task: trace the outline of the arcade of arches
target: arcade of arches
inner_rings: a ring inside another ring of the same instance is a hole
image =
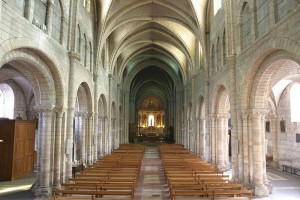
[[[60,183],[71,176],[72,163],[77,160],[89,164],[106,155],[123,143],[134,142],[134,137],[143,137],[147,141],[157,137],[161,141],[180,143],[197,155],[217,166],[222,171],[232,170],[233,177],[248,185],[252,185],[257,196],[269,196],[271,186],[266,177],[266,158],[270,158],[272,167],[279,168],[284,165],[300,168],[300,109],[299,105],[300,93],[300,12],[299,0],[245,0],[241,1],[221,0],[63,0],[0,0],[0,117],[14,119],[19,116],[24,119],[37,119],[35,143],[37,179],[33,188],[37,196],[49,195],[52,188],[60,188]]]

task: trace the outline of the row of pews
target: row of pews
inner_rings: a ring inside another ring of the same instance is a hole
[[[141,164],[145,149],[143,145],[121,144],[119,149],[114,150],[111,155],[107,155],[90,166],[83,171],[75,175],[75,178],[69,178],[69,181],[65,183],[61,183],[62,189],[52,189],[52,195],[55,200],[68,200],[66,199],[79,200],[97,199],[102,200],[132,200],[134,196],[134,193],[138,176],[140,172]]]
[[[162,144],[159,148],[161,158],[170,192],[171,199],[174,200],[184,199],[203,200],[209,199],[228,200],[234,199],[243,200],[252,200],[252,190],[245,190],[241,184],[229,179],[229,176],[220,171],[212,165],[196,156],[191,154],[191,152],[183,147],[183,145],[177,144]]]

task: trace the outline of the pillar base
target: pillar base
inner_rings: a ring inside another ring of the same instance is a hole
[[[36,188],[34,194],[36,195],[34,196],[41,197],[49,197],[51,196],[51,192],[52,188],[50,187],[38,187],[40,188]]]
[[[57,189],[60,190],[62,188],[60,184],[56,184],[58,185],[55,185],[54,184],[53,189]]]
[[[255,188],[255,195],[259,197],[268,197],[269,195],[269,191],[267,187],[265,185],[261,184],[260,185],[256,185]]]
[[[277,161],[272,161],[271,163],[271,167],[275,169],[278,169],[279,167],[279,162]]]
[[[229,171],[231,167],[230,163],[226,163],[224,164],[218,164],[217,167],[219,170],[219,171],[224,172]]]
[[[267,188],[269,192],[269,194],[272,194],[273,188],[273,187],[270,181],[266,180],[265,182],[264,180],[264,184]]]

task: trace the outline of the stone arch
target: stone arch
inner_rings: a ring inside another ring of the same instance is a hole
[[[224,85],[219,85],[216,89],[214,93],[212,104],[212,114],[214,122],[211,128],[212,129],[211,133],[212,143],[213,153],[212,157],[214,158],[213,161],[215,161],[219,170],[223,171],[227,171],[230,167],[229,158],[229,144],[228,122],[230,118],[230,106],[229,95]]]
[[[267,83],[269,82],[271,77],[274,72],[278,71],[282,64],[287,61],[290,61],[294,63],[299,63],[291,53],[284,51],[276,51],[263,58],[262,62],[259,58],[255,64],[257,72],[252,71],[248,76],[251,80],[256,80],[254,81],[249,81],[245,88],[246,88],[245,93],[246,94],[242,94],[242,105],[247,105],[248,108],[265,108],[265,93],[269,87]],[[296,72],[290,69],[287,74],[283,74],[282,78],[289,75],[291,75]]]
[[[118,142],[117,125],[117,111],[116,104],[113,100],[111,107],[111,136],[112,140],[111,143],[111,147],[115,149],[116,148],[118,147]]]
[[[54,5],[53,14],[52,33],[51,32],[52,36],[55,40],[61,44],[62,42],[62,33],[63,15],[63,8],[61,2],[61,0],[55,0],[53,1]]]
[[[213,114],[227,114],[229,111],[230,107],[229,100],[229,96],[227,90],[224,85],[219,85],[213,93],[214,94],[213,97],[212,106],[211,110]]]
[[[206,155],[209,151],[206,150],[208,142],[206,142],[206,121],[205,117],[206,117],[205,111],[206,113],[206,108],[205,101],[203,96],[199,96],[198,99],[197,103],[196,116],[197,121],[196,124],[197,128],[196,135],[196,153],[204,159],[208,159],[208,155]]]
[[[90,162],[88,157],[89,142],[90,133],[88,132],[89,128],[89,117],[93,110],[92,103],[92,97],[90,88],[86,82],[82,82],[78,87],[76,99],[75,111],[74,128],[75,126],[74,133],[74,159],[76,160],[80,160],[85,163],[86,163]]]
[[[77,95],[77,99],[80,107],[81,106],[78,111],[83,112],[89,112],[89,113],[93,112],[93,100],[92,95],[91,88],[88,84],[87,82],[83,82],[78,86]]]
[[[249,63],[245,64],[250,66],[247,69],[249,70],[245,72],[246,75],[244,80],[244,84],[240,84],[242,88],[243,86],[243,90],[241,90],[240,99],[241,97],[241,105],[243,109],[247,109],[253,107],[253,103],[249,103],[254,99],[253,98],[249,98],[252,92],[252,88],[254,84],[254,80],[259,79],[258,70],[262,71],[266,70],[261,68],[263,65],[266,69],[270,65],[265,63],[267,62],[271,63],[281,59],[285,59],[292,60],[300,64],[300,45],[296,42],[290,40],[286,38],[273,38],[262,44],[261,43],[261,48],[255,51],[253,58]]]
[[[62,67],[63,63],[60,62],[54,52],[46,45],[41,45],[31,40],[24,38],[18,38],[14,39],[11,39],[4,42],[0,45],[0,69],[7,63],[14,61],[25,61],[26,63],[30,63],[30,72],[41,74],[41,76],[38,76],[33,82],[39,81],[47,90],[35,90],[36,94],[35,95],[39,94],[40,98],[36,99],[36,103],[43,104],[55,104],[60,106],[64,105],[64,100],[65,94],[64,87],[60,70]],[[41,95],[42,91],[47,92],[56,92],[50,97],[54,100],[50,103],[47,99],[49,94]]]
[[[98,152],[98,156],[102,156],[106,154],[107,154],[108,148],[107,144],[108,134],[108,110],[106,96],[103,94],[101,94],[98,101],[98,113],[99,117],[98,130]]]

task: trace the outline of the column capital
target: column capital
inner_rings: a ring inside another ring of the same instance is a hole
[[[49,112],[53,111],[53,110],[55,106],[53,105],[36,105],[38,106],[34,106],[34,109],[38,112]]]
[[[227,118],[228,120],[229,116],[230,115],[223,113],[225,114],[217,114],[215,115],[216,119],[226,119]]]
[[[96,82],[99,76],[97,75],[99,74],[93,74],[93,81]]]
[[[249,111],[249,115],[252,119],[264,117],[267,113],[267,109],[252,109],[250,110]]]
[[[86,117],[88,113],[86,112],[76,112],[75,115],[77,117]]]
[[[68,107],[67,110],[68,112],[72,112],[76,109],[73,107]]]
[[[55,112],[58,113],[63,113],[67,110],[66,107],[65,107],[61,105],[60,106],[56,106],[55,108]]]
[[[235,65],[236,60],[236,56],[237,55],[234,54],[226,56],[225,61],[225,63],[231,65]]]
[[[87,116],[90,118],[91,118],[96,114],[94,112],[90,112],[86,114],[88,115]]]
[[[247,120],[250,114],[250,111],[248,110],[242,110],[241,112],[240,110],[240,115],[242,119],[243,120]]]
[[[54,7],[54,0],[48,0],[47,2],[47,6],[51,6]]]
[[[71,59],[75,59],[79,61],[80,61],[80,54],[77,52],[73,51],[69,51],[68,54],[69,54],[69,58]]]
[[[210,114],[206,117],[210,120],[215,120],[216,119],[216,115],[212,114]]]

